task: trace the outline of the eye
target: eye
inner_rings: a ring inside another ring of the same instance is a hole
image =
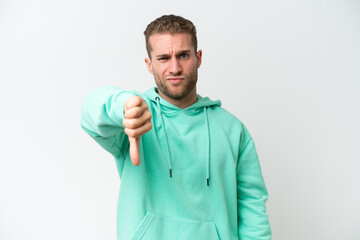
[[[168,57],[161,57],[157,59],[160,61],[164,61],[168,59]]]
[[[182,58],[183,59],[188,57],[188,54],[183,54],[179,56],[181,57],[179,58]]]

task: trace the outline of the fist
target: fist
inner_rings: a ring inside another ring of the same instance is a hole
[[[137,96],[132,96],[127,99],[124,105],[124,117],[123,124],[125,128],[124,131],[128,135],[130,144],[130,156],[132,163],[136,166],[140,165],[139,149],[139,145],[140,137],[152,129],[151,118],[152,116],[145,102],[141,97]]]

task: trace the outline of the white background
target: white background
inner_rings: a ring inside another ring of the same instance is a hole
[[[222,100],[223,106],[244,122],[255,140],[270,197],[267,204],[274,240],[360,239],[359,221],[360,209],[360,106],[360,1],[341,0],[275,1],[141,1],[97,1],[91,0],[39,1],[0,0],[0,142],[0,240],[38,239],[116,239],[116,202],[120,183],[114,160],[79,128],[81,102],[89,90],[102,85],[116,85],[122,88],[144,91],[155,85],[153,79],[147,71],[143,60],[146,55],[143,32],[148,23],[160,15],[172,13],[181,15],[193,21],[198,31],[199,48],[203,50],[203,62],[199,72],[199,94]]]

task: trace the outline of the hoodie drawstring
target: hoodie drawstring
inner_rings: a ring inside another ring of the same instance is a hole
[[[209,126],[207,112],[207,108],[205,105],[204,110],[205,120],[206,124],[207,140],[207,150],[206,155],[207,153],[206,170],[206,174],[207,186],[209,186],[210,172],[210,141]]]
[[[206,180],[207,186],[209,186],[210,174],[210,131],[209,127],[207,111],[207,107],[205,105],[204,107],[204,116],[206,125],[207,141],[206,160]],[[167,151],[168,159],[167,157],[169,172],[170,170],[170,177],[172,177],[172,164],[169,146],[168,140],[164,124],[162,117],[162,115],[160,103],[160,99],[161,98],[157,97],[155,98],[159,114],[159,116],[163,130]]]
[[[170,177],[172,177],[172,164],[170,152],[169,148],[168,139],[166,133],[165,128],[162,117],[160,103],[160,98],[158,97],[155,98],[157,105],[159,114],[159,118],[160,118],[163,130],[164,136],[166,143],[168,156],[167,160],[168,158],[168,166],[170,173]]]

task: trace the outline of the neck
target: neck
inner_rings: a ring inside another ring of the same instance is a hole
[[[182,109],[184,109],[190,106],[196,102],[197,102],[196,86],[187,96],[186,96],[182,98],[176,99],[169,97],[165,95],[160,91],[158,91],[159,95],[165,100],[170,103]]]

